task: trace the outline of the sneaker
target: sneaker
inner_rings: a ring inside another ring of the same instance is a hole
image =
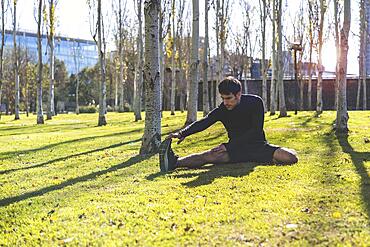
[[[172,140],[170,137],[169,139],[165,139],[161,144],[159,148],[160,169],[161,171],[162,172],[167,172],[175,169],[178,158],[178,156],[174,154],[173,149],[172,151],[171,144]]]

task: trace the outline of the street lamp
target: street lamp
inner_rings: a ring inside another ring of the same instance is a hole
[[[295,91],[295,115],[297,115],[298,107],[298,93],[299,89],[297,71],[297,51],[302,51],[302,46],[301,44],[297,42],[293,42],[290,49],[294,51],[294,61],[295,79],[296,84]]]

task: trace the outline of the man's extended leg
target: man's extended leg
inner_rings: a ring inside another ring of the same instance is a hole
[[[177,167],[183,167],[194,168],[199,167],[205,164],[209,164],[226,163],[230,161],[229,155],[228,155],[227,151],[215,151],[215,148],[201,153],[198,153],[183,157],[178,159],[177,163]]]
[[[293,150],[292,150],[285,148],[279,148],[274,152],[273,157],[273,162],[277,164],[293,164],[298,162],[298,160],[296,152]]]

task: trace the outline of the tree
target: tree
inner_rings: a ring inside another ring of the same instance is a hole
[[[16,39],[17,31],[16,22],[17,18],[16,14],[17,6],[17,0],[13,0],[13,39],[14,59],[14,67],[15,95],[15,120],[19,120],[20,118],[19,114],[20,102],[20,93],[19,74],[18,57],[17,44]]]
[[[38,24],[37,33],[37,38],[38,58],[38,64],[37,85],[37,124],[44,124],[43,112],[42,105],[42,79],[43,75],[42,50],[42,41],[41,32],[42,12],[42,0],[39,0],[38,5],[38,13],[37,26]]]
[[[273,0],[272,5],[272,21],[271,19],[272,25],[272,60],[272,74],[270,88],[270,115],[275,115],[276,108],[277,102],[277,97],[276,93],[277,85],[277,80],[276,82],[278,71],[278,66],[276,50],[276,6],[276,1],[278,0]]]
[[[356,104],[356,109],[360,109],[360,104],[361,86],[362,84],[363,90],[363,110],[367,110],[366,99],[367,94],[366,89],[366,76],[367,72],[366,69],[366,64],[365,53],[367,41],[367,32],[366,28],[367,24],[366,25],[367,15],[365,5],[365,0],[361,0],[360,3],[360,42],[359,63],[359,73],[358,86]],[[370,3],[366,2],[367,6]]]
[[[261,33],[262,37],[261,42],[261,47],[262,59],[261,63],[262,81],[262,98],[264,102],[265,112],[267,112],[267,74],[266,53],[266,29],[267,9],[267,1],[265,0],[259,0],[260,19],[261,25]]]
[[[189,102],[188,106],[187,119],[185,125],[188,125],[192,123],[197,120],[197,109],[198,91],[199,73],[198,69],[199,65],[199,4],[198,0],[192,0],[193,11],[192,32],[192,41],[191,64],[191,82],[189,90]]]
[[[148,154],[157,152],[161,141],[161,135],[160,92],[161,79],[160,75],[159,60],[159,51],[158,47],[159,43],[158,19],[160,7],[160,3],[159,0],[145,0],[144,4],[145,26],[145,60],[144,71],[145,93],[146,94],[145,101],[145,129],[140,150],[140,154]]]
[[[340,55],[338,80],[338,102],[336,122],[336,133],[348,133],[348,118],[349,118],[347,110],[346,86],[347,84],[347,58],[349,46],[348,44],[348,40],[350,28],[351,16],[351,11],[350,0],[344,0],[344,9],[343,24],[340,33]]]
[[[0,118],[1,120],[1,115],[2,97],[3,77],[3,55],[5,40],[4,35],[5,37],[5,7],[4,0],[1,0],[1,35],[0,54]]]
[[[142,24],[142,0],[137,0],[137,14],[139,25],[138,29],[137,44],[137,50],[138,56],[135,76],[134,85],[134,109],[135,121],[138,121],[142,119],[141,114],[141,105],[143,78],[143,68],[144,56],[143,45]]]
[[[56,3],[54,3],[54,0],[49,0],[49,27],[48,44],[50,52],[49,55],[49,70],[49,78],[50,80],[49,91],[47,109],[47,120],[51,120],[53,115],[55,115],[54,98],[55,70],[55,65],[54,46],[55,18],[55,11]]]
[[[76,106],[75,113],[78,115],[80,113],[79,108],[79,94],[80,80],[79,76],[80,68],[80,46],[79,44],[76,45],[77,42],[74,42],[74,45],[72,50],[76,74],[75,73],[76,79],[75,98],[75,102]]]
[[[100,70],[100,79],[99,102],[99,109],[98,126],[102,126],[107,124],[106,119],[106,92],[106,69],[105,52],[105,48],[103,50],[103,44],[105,46],[105,42],[103,26],[102,14],[101,5],[101,0],[97,0],[97,16],[96,27],[95,31],[93,35],[94,40],[98,47],[99,64]],[[92,10],[93,2],[90,2],[89,5]],[[97,40],[95,39],[97,34]]]
[[[308,104],[308,110],[312,110],[312,57],[314,42],[314,27],[316,27],[317,26],[315,16],[317,16],[314,11],[316,10],[314,2],[309,0],[308,3],[308,17],[309,15],[308,22],[308,29],[309,35],[308,33],[309,41],[309,54],[308,75],[308,88],[307,92]]]
[[[171,15],[172,25],[171,35],[172,33],[171,42],[172,40],[171,55],[171,69],[172,67],[171,74],[171,80],[170,103],[171,115],[175,115],[175,106],[176,86],[176,64],[175,66],[176,45],[175,22],[176,17],[175,14],[176,13],[175,8],[175,0],[172,0],[172,5],[171,10],[172,14]]]
[[[319,26],[317,30],[318,34],[318,67],[317,88],[317,98],[316,113],[321,115],[323,106],[322,91],[322,78],[324,67],[323,69],[322,60],[322,56],[323,36],[323,29],[325,13],[327,8],[326,4],[326,0],[320,0],[320,13]]]
[[[176,80],[178,85],[178,90],[180,98],[180,111],[183,112],[185,107],[186,82],[185,84],[184,80],[184,74],[185,67],[183,62],[185,59],[186,55],[184,51],[184,36],[183,34],[184,30],[183,25],[184,25],[183,21],[183,17],[185,5],[185,0],[179,0],[178,4],[177,19],[178,20],[177,25],[176,34],[177,40],[176,38],[177,45],[176,43],[177,49],[176,49],[178,60],[178,64],[179,70],[177,73],[178,79]]]
[[[208,0],[205,0],[205,37],[204,44],[203,63],[203,115],[206,116],[209,112],[209,105],[208,80],[208,55],[209,43],[208,24],[208,15],[209,5]]]

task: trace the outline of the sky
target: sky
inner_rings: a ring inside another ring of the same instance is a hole
[[[90,29],[89,10],[86,0],[58,0],[56,11],[57,21],[56,34],[64,36],[92,40]],[[35,19],[35,0],[18,0],[18,7],[17,11],[18,21],[18,29],[23,30],[36,32],[37,26]],[[329,40],[324,44],[323,55],[323,63],[327,70],[334,71],[335,65],[335,47],[332,36],[328,34]],[[358,64],[357,60],[359,47],[358,43],[358,39],[355,35],[351,34],[350,41],[350,45],[348,63],[348,73],[358,74]],[[239,5],[239,0],[234,0],[232,6],[230,22],[231,34],[237,34],[240,29],[242,24],[243,14],[242,10]],[[297,11],[300,0],[283,0],[284,5],[287,9],[285,22],[285,33],[286,37],[290,37],[291,31],[289,21],[291,21]],[[352,15],[351,32],[358,35],[358,7],[356,1],[352,1]],[[112,10],[112,0],[104,0],[102,8],[107,14],[108,18],[105,22],[110,26],[109,23],[113,22],[111,8]],[[199,0],[200,10],[200,35],[204,37],[204,14],[203,12],[204,0]],[[133,0],[127,0],[128,5],[127,10],[128,15],[133,19],[135,15],[133,11],[134,7]],[[254,20],[252,20],[252,28],[257,32],[258,15],[258,11],[254,11],[251,15]],[[10,18],[6,23],[7,28],[12,29],[12,24]],[[214,24],[213,15],[211,11],[210,16],[210,25]],[[249,1],[252,5],[258,3],[258,1]],[[254,57],[259,56],[258,51],[255,51]],[[211,30],[211,42],[214,41],[213,35]],[[189,0],[188,7],[191,8],[191,1]]]

